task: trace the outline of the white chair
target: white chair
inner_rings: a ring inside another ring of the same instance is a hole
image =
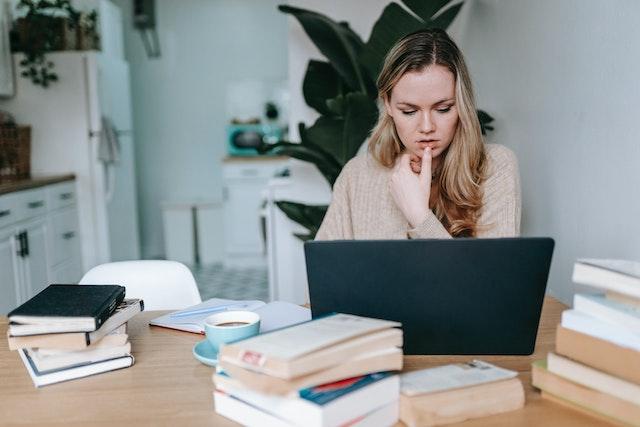
[[[145,310],[159,310],[182,309],[202,302],[195,280],[191,272],[185,265],[174,261],[152,260],[144,260],[142,261],[128,261],[108,263],[96,266],[89,271],[82,277],[80,284],[117,284],[126,286],[126,298],[143,298]]]

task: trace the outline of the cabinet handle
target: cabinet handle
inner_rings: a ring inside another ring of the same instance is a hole
[[[9,209],[5,210],[0,211],[0,218],[7,216],[11,214],[11,210]]]
[[[44,206],[44,201],[40,200],[40,201],[29,202],[28,204],[28,208],[33,209],[39,208]]]
[[[24,244],[25,242],[24,249],[24,256],[29,256],[29,247],[28,232],[26,231],[23,232],[24,238]]]
[[[16,252],[19,257],[23,257],[23,253],[22,234],[21,232],[14,237],[17,243],[18,247]]]
[[[18,242],[19,247],[18,248],[17,255],[23,258],[27,256],[28,254],[28,247],[27,236],[25,231],[21,231],[16,237],[16,239]]]
[[[69,192],[65,193],[61,193],[59,196],[59,199],[62,200],[68,200],[72,198],[73,197],[73,193]]]
[[[70,232],[66,232],[62,234],[62,238],[66,240],[69,240],[75,237],[75,232],[71,231]]]

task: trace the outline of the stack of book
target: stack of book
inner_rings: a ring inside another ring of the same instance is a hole
[[[344,314],[334,314],[328,316],[226,345],[220,349],[218,367],[213,379],[215,386],[214,396],[215,410],[222,415],[247,426],[309,426],[314,427],[372,425],[380,426],[393,425],[398,419],[399,378],[390,372],[402,370],[402,332],[399,323]]]
[[[547,360],[534,362],[532,373],[532,384],[542,390],[542,396],[551,400],[608,420],[634,425],[640,425],[640,262],[613,260],[584,259],[574,263],[573,282],[598,288],[602,292],[598,294],[577,293],[574,297],[573,309],[563,312],[561,324],[557,330],[555,352],[548,354]]]
[[[116,285],[50,285],[40,293],[19,307],[9,313],[8,343],[11,350],[17,350],[36,387],[88,376],[131,366],[134,362],[125,324],[145,307],[141,299],[124,299],[125,293],[124,287]]]
[[[466,363],[453,364],[401,374],[400,418],[408,427],[419,427],[444,425],[515,410],[523,407],[525,402],[524,390],[521,382],[517,376],[517,372],[504,369],[479,360]]]

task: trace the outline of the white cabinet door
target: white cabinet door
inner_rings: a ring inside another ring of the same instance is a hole
[[[264,253],[260,213],[262,201],[261,194],[265,186],[264,180],[242,180],[228,181],[225,188],[224,215],[226,251],[228,255],[260,255]]]
[[[52,272],[50,280],[52,284],[76,284],[80,281],[82,273],[82,268],[81,263],[77,260],[71,260],[61,264],[55,268]]]
[[[25,242],[26,244],[26,255],[23,259],[24,265],[24,275],[25,283],[22,285],[26,292],[26,298],[23,298],[22,302],[26,301],[48,286],[48,266],[47,249],[46,224],[44,220],[38,220],[32,222],[21,228],[26,234]]]
[[[19,302],[18,286],[19,280],[18,276],[17,247],[15,233],[13,229],[0,231],[0,315],[5,315],[17,306]]]

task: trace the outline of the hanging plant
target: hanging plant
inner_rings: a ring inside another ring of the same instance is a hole
[[[96,47],[99,41],[97,34],[97,12],[93,11],[88,14],[84,14],[74,8],[68,0],[19,0],[17,9],[26,11],[24,15],[15,21],[14,25],[11,50],[15,52],[22,52],[24,57],[19,64],[21,68],[21,76],[29,79],[36,85],[46,88],[53,82],[58,81],[58,76],[54,70],[54,63],[46,59],[47,52],[60,50],[82,48],[80,41],[83,36],[87,38],[89,48]]]

